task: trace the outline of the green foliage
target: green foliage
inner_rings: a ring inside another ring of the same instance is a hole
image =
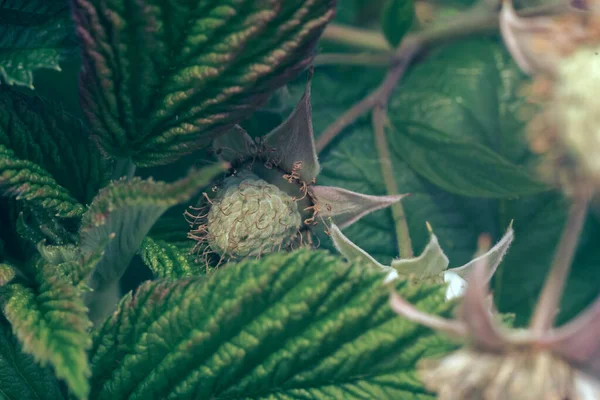
[[[150,237],[146,237],[141,245],[140,254],[145,265],[149,267],[155,278],[164,278],[172,280],[194,276],[202,275],[205,271],[197,264],[191,261],[188,254],[175,245],[163,240],[155,240]]]
[[[389,43],[395,48],[401,41],[404,36],[412,26],[415,15],[413,0],[387,0],[381,14],[381,23],[382,29]]]
[[[9,85],[22,85],[33,88],[33,71],[42,68],[60,70],[59,63],[67,55],[73,55],[76,45],[72,37],[74,33],[68,2],[64,0],[5,0],[0,3],[0,78]]]
[[[412,194],[402,201],[415,253],[420,254],[430,238],[424,222],[429,221],[452,265],[463,265],[473,257],[479,233],[490,233],[496,241],[513,219],[516,239],[496,274],[494,282],[496,304],[503,313],[516,313],[516,325],[527,322],[546,275],[566,217],[566,203],[558,193],[544,192],[534,195],[509,195],[510,179],[506,177],[479,186],[489,194],[495,191],[497,200],[463,196],[447,192],[427,179],[427,165],[424,173],[408,161],[416,155],[407,151],[412,145],[405,135],[393,128],[386,132],[390,148],[392,167],[399,191]],[[516,117],[530,113],[523,97],[517,94],[522,78],[504,51],[491,39],[461,41],[433,52],[430,57],[419,62],[398,88],[388,113],[393,124],[399,110],[406,113],[412,110],[411,118],[437,124],[444,137],[458,138],[465,143],[460,153],[466,157],[468,148],[485,146],[521,171],[527,170],[531,160],[523,130],[524,121]],[[338,186],[368,194],[385,194],[386,190],[381,174],[370,118],[363,118],[343,132],[320,156],[322,168],[318,184]],[[317,136],[345,110],[376,87],[378,74],[367,68],[321,67],[316,70],[313,83],[313,119]],[[387,265],[398,255],[392,213],[387,209],[365,217],[343,231],[346,236],[378,261]],[[590,244],[579,250],[561,307],[560,320],[564,321],[578,312],[597,295],[597,286],[592,283],[600,279],[600,270],[594,266],[600,259],[598,248]],[[434,140],[427,151],[414,147],[433,165],[446,153],[447,140]],[[291,104],[302,94],[304,79],[298,79],[291,87]],[[483,172],[495,178],[496,169],[473,168],[461,175],[470,176]],[[507,65],[495,74],[472,73],[491,69],[485,65],[503,65]],[[438,173],[453,174],[461,160],[457,159]],[[332,248],[330,239],[322,234],[320,243],[322,247]],[[451,88],[456,91],[454,97],[439,96]],[[470,115],[462,106],[463,102],[474,108]],[[598,238],[596,233],[588,239],[591,243]],[[492,96],[489,92],[498,88],[503,89]],[[454,72],[439,76],[446,68]],[[476,124],[465,124],[475,118],[480,122]],[[481,196],[483,191],[478,189],[472,195]]]
[[[312,59],[312,48],[325,25],[333,16],[334,0],[261,0],[233,0],[214,2],[205,0],[181,1],[144,0],[132,5],[121,1],[75,0],[74,13],[83,47],[83,62],[81,100],[88,119],[103,148],[112,155],[133,159],[137,166],[164,164],[207,144],[212,138],[228,129],[246,117],[266,100],[270,93],[308,65]]]
[[[566,201],[554,192],[533,197],[525,197],[518,200],[500,200],[497,205],[498,209],[497,217],[502,221],[514,219],[515,235],[516,239],[497,273],[494,286],[494,298],[500,311],[516,313],[516,326],[527,323],[546,277],[566,219],[567,207]],[[573,297],[596,295],[599,289],[593,282],[600,277],[600,271],[590,275],[591,271],[577,271],[581,268],[590,269],[586,264],[575,263],[573,267],[574,277],[582,273],[586,276],[587,281],[579,282],[579,287],[574,291],[568,291],[561,309],[561,317],[574,316],[581,308],[582,304],[573,301]]]
[[[13,332],[18,338],[25,352],[32,355],[42,366],[51,365],[57,377],[65,380],[69,388],[76,397],[81,399],[86,398],[89,390],[88,376],[91,375],[86,351],[91,346],[91,338],[88,331],[90,324],[81,296],[81,292],[62,276],[57,274],[53,265],[41,260],[34,265],[35,274],[30,285],[16,281],[7,285],[2,288],[3,310],[6,317],[11,323]]]
[[[30,161],[18,159],[14,152],[0,144],[0,189],[5,196],[13,196],[31,206],[45,209],[53,215],[61,217],[71,217],[83,215],[84,207],[72,197],[67,190],[59,185],[48,172],[36,164]]]
[[[58,382],[49,368],[43,368],[36,364],[32,356],[23,353],[20,345],[16,339],[12,334],[10,326],[4,318],[0,318],[0,398],[8,400],[10,399],[29,400],[59,400],[64,398],[59,389]]]
[[[144,283],[133,295],[126,295],[117,311],[98,332],[91,353],[93,373],[91,399],[211,398],[216,399],[296,399],[300,397],[357,399],[361,398],[400,398],[431,399],[415,376],[415,364],[422,356],[431,356],[450,349],[450,345],[424,328],[395,315],[388,303],[389,289],[383,285],[384,274],[346,263],[323,252],[302,250],[290,254],[280,253],[255,260],[225,266],[207,279],[194,278],[175,282],[165,281]],[[438,286],[414,286],[398,282],[398,290],[403,296],[429,312],[447,314],[452,304],[444,302],[444,289]]]
[[[12,266],[8,264],[4,263],[0,263],[0,286],[2,286],[11,281],[15,276],[15,268]]]
[[[60,105],[16,92],[4,86],[0,86],[0,144],[13,152],[16,158],[34,163],[49,173],[58,184],[68,190],[69,194],[83,205],[88,204],[106,180],[106,166],[95,144],[90,141],[88,131],[80,121],[66,113]]]
[[[527,169],[527,152],[523,133],[524,121],[519,120],[519,114],[523,113],[525,99],[518,96],[517,92],[522,81],[522,76],[506,51],[492,41],[484,40],[469,40],[447,46],[413,69],[402,86],[395,93],[390,101],[389,112],[392,127],[388,132],[388,138],[391,149],[400,155],[417,172],[446,191],[467,196],[504,198],[537,193],[547,189]]]
[[[190,172],[187,177],[173,183],[156,182],[151,179],[143,180],[136,178],[129,180],[122,179],[113,182],[101,190],[83,217],[80,233],[80,248],[85,258],[102,251],[102,255],[91,274],[88,284],[95,292],[99,294],[115,285],[121,277],[153,224],[169,207],[188,200],[202,187],[207,185],[215,175],[223,171],[223,166],[218,164]],[[92,309],[92,314],[97,313]]]

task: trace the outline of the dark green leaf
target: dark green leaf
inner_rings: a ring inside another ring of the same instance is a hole
[[[480,204],[443,191],[423,179],[413,171],[397,152],[392,151],[392,166],[399,191],[411,194],[402,202],[406,215],[415,254],[420,254],[428,242],[430,236],[425,223],[429,221],[438,237],[440,245],[451,260],[452,265],[462,265],[470,260],[475,249],[477,235],[485,222],[485,216],[478,220],[470,217],[464,210],[470,207],[481,208]],[[373,130],[370,125],[362,123],[357,125],[330,149],[321,160],[322,171],[318,179],[319,184],[337,186],[362,193],[378,195],[387,194],[380,169]],[[383,210],[364,217],[344,230],[344,234],[351,240],[370,254],[379,262],[387,264],[399,255],[391,210]],[[331,247],[329,239],[325,236],[321,241],[324,246]]]
[[[183,2],[172,0],[143,0],[134,4],[126,1],[76,0],[74,13],[84,52],[81,92],[82,103],[94,132],[104,149],[112,155],[133,159],[137,166],[164,164],[207,144],[213,138],[248,116],[265,101],[270,93],[308,65],[312,59],[312,49],[325,25],[333,16],[334,0],[230,0],[224,1],[192,0]]]
[[[415,17],[415,12],[414,5],[412,0],[387,0],[381,14],[381,23],[382,29],[389,43],[395,48],[401,41],[404,36],[412,26],[413,21]]]
[[[0,193],[6,196],[14,197],[33,207],[39,207],[58,217],[71,217],[83,215],[84,207],[70,195],[68,191],[57,183],[50,174],[38,165],[30,161],[17,158],[14,152],[0,144]]]
[[[523,78],[508,54],[501,46],[490,40],[472,40],[457,43],[439,50],[424,62],[415,67],[402,85],[398,87],[390,102],[389,115],[392,126],[387,135],[391,149],[399,154],[415,171],[443,189],[453,193],[469,196],[507,198],[541,192],[547,189],[526,167],[527,155],[523,132],[523,122],[517,118],[526,100],[516,94]]]
[[[42,68],[60,70],[59,63],[66,55],[74,55],[77,43],[73,40],[74,30],[70,15],[69,3],[65,0],[5,0],[0,3],[0,78],[9,85],[22,85],[33,88],[33,71]]]
[[[428,239],[425,221],[430,222],[453,266],[468,262],[475,249],[477,235],[488,232],[497,241],[510,223],[514,219],[515,239],[496,275],[495,282],[495,297],[500,311],[517,314],[517,326],[527,321],[546,276],[563,225],[566,209],[565,203],[558,194],[544,193],[533,196],[520,196],[516,199],[483,199],[458,196],[447,193],[419,177],[404,160],[403,137],[389,136],[392,167],[400,191],[413,194],[402,201],[407,217],[415,254],[420,254]],[[341,134],[321,155],[323,171],[319,177],[319,184],[334,185],[370,194],[386,194],[377,158],[374,134],[369,119],[364,118]],[[364,78],[340,68],[317,68],[314,78],[313,97],[315,133],[322,132],[324,128],[338,117],[343,109],[363,96],[374,86],[367,70],[363,70]],[[391,212],[385,210],[364,218],[343,231],[345,235],[381,263],[388,264],[398,253]],[[591,237],[590,243],[580,250],[562,303],[560,319],[564,321],[590,302],[597,293],[597,262],[600,258],[600,250]],[[517,164],[526,164],[529,156],[521,128],[512,130],[505,128],[502,142],[508,150],[504,154]],[[468,84],[470,77],[461,75],[452,82],[438,80],[432,75],[423,85],[423,91],[435,95],[437,86],[450,85],[459,86],[464,78]],[[300,80],[291,87],[294,98],[302,91],[304,82]],[[399,90],[416,86],[409,75],[408,80],[399,86]],[[321,236],[321,246],[332,248],[330,238]],[[446,125],[451,126],[457,119],[449,114]],[[430,101],[423,93],[422,104],[425,108]],[[508,113],[502,124],[511,124]],[[470,45],[464,47],[465,51],[471,49]],[[459,48],[454,47],[458,57]],[[423,60],[424,65],[431,60]]]
[[[567,210],[567,201],[557,194],[547,194],[533,197],[526,197],[516,201],[500,201],[498,209],[498,219],[505,220],[514,219],[515,233],[516,238],[499,270],[497,271],[494,284],[494,294],[498,308],[502,311],[516,313],[516,325],[522,325],[528,322],[548,273],[566,218]],[[595,218],[589,218],[587,222],[565,291],[560,308],[559,321],[566,322],[577,314],[598,295],[598,283],[600,279],[600,250],[597,245],[600,235],[600,226]]]
[[[56,272],[52,265],[42,260],[36,264],[37,272],[32,286],[17,282],[3,286],[4,314],[11,324],[13,331],[21,343],[24,351],[32,355],[43,366],[50,364],[58,378],[64,379],[73,394],[80,399],[86,398],[89,390],[88,379],[90,372],[86,351],[92,343],[88,330],[90,323],[79,290]]]
[[[93,320],[102,319],[106,310],[97,312],[92,303],[95,301],[94,296],[100,296],[106,291],[111,291],[118,282],[152,226],[156,221],[169,207],[189,200],[201,187],[206,186],[215,175],[223,171],[223,166],[218,164],[199,170],[193,171],[185,178],[173,183],[156,182],[150,179],[142,180],[138,178],[115,181],[101,190],[83,217],[80,238],[81,251],[85,257],[102,252],[102,256],[91,273],[88,284],[94,291],[88,302]]]
[[[207,279],[194,278],[175,282],[164,281],[145,283],[135,294],[126,296],[115,313],[98,332],[91,354],[93,366],[92,391],[91,399],[157,399],[161,398],[260,399],[332,399],[397,398],[432,399],[416,378],[415,363],[421,358],[449,350],[450,345],[426,329],[395,315],[388,304],[389,290],[383,284],[384,275],[345,263],[322,252],[299,251],[290,254],[283,253],[224,267]],[[399,282],[398,289],[402,296],[427,311],[446,314],[453,305],[444,301],[444,289],[439,286],[413,286]]]
[[[189,255],[182,251],[175,245],[162,240],[156,240],[148,237],[142,242],[140,254],[144,263],[148,266],[156,278],[166,278],[171,280],[204,274],[205,270],[198,264],[191,262]]]
[[[20,345],[16,339],[12,334],[10,326],[4,318],[0,316],[0,398],[8,400],[57,400],[64,399],[59,389],[58,382],[52,374],[51,370],[47,368],[43,368],[36,364],[33,357],[23,352]]]
[[[88,204],[106,180],[106,169],[102,158],[96,145],[90,141],[88,131],[80,121],[64,112],[60,105],[24,95],[8,88],[0,86],[0,144],[14,152],[17,158],[35,163],[52,175],[58,184],[67,189],[71,195],[82,204]]]

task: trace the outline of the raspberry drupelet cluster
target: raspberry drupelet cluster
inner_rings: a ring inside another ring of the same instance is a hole
[[[341,188],[315,185],[320,169],[313,135],[310,98],[311,69],[304,94],[292,113],[283,123],[266,135],[253,140],[239,125],[213,142],[213,149],[220,159],[230,163],[231,167],[227,177],[213,187],[212,193],[204,193],[203,200],[195,207],[190,207],[185,216],[190,226],[188,237],[197,242],[196,249],[200,257],[218,256],[219,262],[246,257],[259,257],[264,254],[294,248],[305,245],[315,245],[312,232],[318,224],[326,231],[328,223],[334,223],[341,228],[347,227],[368,213],[387,207],[401,200],[405,195],[375,196],[357,193]]]

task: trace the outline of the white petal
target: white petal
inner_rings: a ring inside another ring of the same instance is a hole
[[[446,293],[446,299],[448,300],[462,296],[467,287],[467,282],[457,274],[451,271],[446,271],[443,275],[444,280],[448,285]]]
[[[595,400],[600,399],[600,382],[591,377],[590,376],[580,372],[575,374],[575,385],[579,400]]]
[[[387,283],[395,280],[399,278],[398,272],[392,269],[385,278],[384,283]]]

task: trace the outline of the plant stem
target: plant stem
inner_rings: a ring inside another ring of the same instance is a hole
[[[476,6],[469,11],[462,14],[449,23],[445,25],[406,35],[395,51],[394,58],[395,59],[382,83],[370,94],[355,104],[328,127],[318,139],[316,143],[317,151],[321,152],[348,126],[352,124],[361,116],[370,110],[377,104],[386,104],[393,90],[414,58],[423,52],[435,46],[477,33],[495,32],[498,28],[498,12],[488,7]],[[556,13],[564,10],[568,7],[562,3],[558,5],[535,7],[520,13],[525,16],[532,16]],[[346,43],[342,38],[332,35],[330,39],[336,38],[340,41]],[[361,46],[357,41],[356,45]]]
[[[115,163],[115,168],[113,172],[113,175],[112,179],[115,180],[119,179],[125,176],[127,180],[131,180],[135,174],[136,166],[133,162],[131,158],[118,158]]]
[[[543,333],[552,327],[556,316],[561,297],[570,269],[575,253],[580,234],[582,230],[590,199],[589,195],[586,194],[576,197],[570,207],[566,224],[557,249],[555,253],[550,272],[547,278],[531,321],[531,328],[534,332]]]
[[[394,60],[393,53],[389,52],[385,53],[358,53],[354,54],[338,53],[326,53],[317,55],[314,61],[314,66],[331,65],[348,65],[371,66],[389,66]]]
[[[358,118],[373,108],[378,103],[385,104],[394,87],[410,63],[421,47],[419,41],[414,39],[409,41],[405,39],[402,43],[401,48],[396,54],[394,64],[389,70],[384,80],[376,90],[354,105],[337,119],[335,122],[326,129],[316,142],[316,148],[319,153],[345,128],[350,125]]]
[[[386,39],[380,33],[370,30],[363,29],[335,24],[329,24],[320,39],[348,45],[353,47],[357,47],[371,50],[386,51],[392,50]]]
[[[388,124],[385,106],[379,104],[374,107],[372,115],[372,121],[374,129],[379,161],[381,170],[388,195],[395,195],[400,194],[394,177],[392,164],[387,141],[385,134],[385,126]],[[391,206],[393,218],[395,225],[396,234],[400,257],[405,258],[410,258],[414,257],[406,216],[401,202],[396,202]]]

